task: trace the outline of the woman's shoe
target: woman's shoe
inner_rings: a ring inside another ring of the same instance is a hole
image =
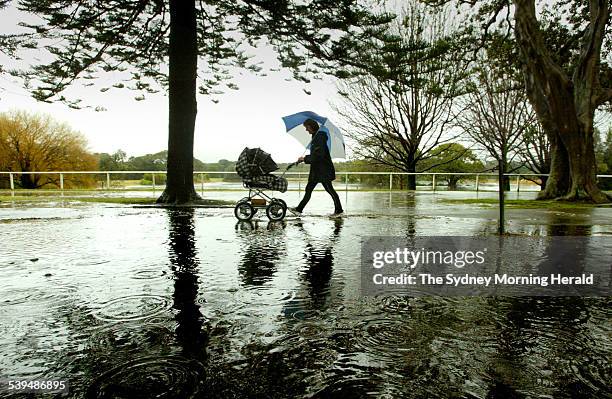
[[[286,208],[294,215],[297,216],[301,216],[302,214],[303,213],[299,211],[294,207],[288,207],[290,208]]]

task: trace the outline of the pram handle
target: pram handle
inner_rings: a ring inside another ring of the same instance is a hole
[[[284,177],[285,173],[290,169],[295,166],[300,165],[298,164],[302,162],[297,161],[292,163],[291,163],[287,165],[286,169],[284,170],[280,177]]]

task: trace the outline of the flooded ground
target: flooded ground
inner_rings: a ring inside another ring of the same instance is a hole
[[[231,209],[194,209],[172,210],[61,201],[44,204],[2,203],[0,209],[0,375],[12,378],[33,379],[64,377],[70,382],[70,397],[113,398],[295,398],[394,398],[611,398],[612,317],[611,298],[449,298],[363,297],[359,295],[360,244],[363,237],[374,235],[490,235],[496,231],[496,209],[453,204],[443,201],[466,193],[340,193],[349,217],[335,221],[324,216],[333,210],[326,193],[316,192],[304,218],[271,223],[260,213],[252,223],[237,223]],[[509,232],[538,235],[612,235],[612,209],[539,210],[507,210]],[[207,198],[236,200],[243,195],[238,192],[207,192]],[[300,199],[295,191],[282,195],[291,206]]]

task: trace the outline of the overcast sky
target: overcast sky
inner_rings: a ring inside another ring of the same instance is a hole
[[[198,113],[196,122],[194,155],[204,162],[214,162],[220,159],[235,160],[245,146],[258,146],[271,153],[277,162],[293,161],[303,153],[303,149],[293,138],[286,136],[281,116],[307,110],[335,119],[328,100],[336,98],[335,86],[331,78],[313,82],[307,86],[300,82],[288,81],[291,74],[286,71],[271,72],[265,77],[256,76],[245,70],[235,81],[241,90],[227,92],[219,97],[219,103],[215,104],[205,96],[198,95]],[[150,95],[143,101],[134,101],[135,92],[124,89],[112,89],[104,93],[99,92],[100,87],[109,86],[116,82],[110,76],[108,81],[92,87],[73,86],[69,94],[82,98],[90,105],[100,105],[108,110],[99,113],[91,109],[74,110],[61,103],[48,104],[38,102],[31,98],[28,92],[13,81],[7,74],[0,76],[0,112],[16,109],[46,113],[82,132],[89,141],[89,149],[94,152],[112,152],[121,149],[134,156],[161,151],[167,148],[168,102],[164,94]],[[0,10],[0,24],[2,32],[14,32],[21,17],[14,9]],[[276,58],[270,48],[256,49],[256,56],[274,66]],[[0,57],[0,64],[10,68],[15,66],[10,60]],[[302,90],[306,87],[312,94],[308,95]]]
[[[274,159],[279,162],[293,161],[304,152],[303,148],[293,139],[286,135],[281,117],[292,113],[311,110],[338,122],[338,117],[332,110],[330,103],[339,101],[333,79],[314,80],[308,85],[288,79],[292,75],[287,71],[271,72],[265,77],[260,77],[244,70],[234,78],[241,90],[229,91],[218,97],[220,103],[214,104],[209,97],[198,95],[198,113],[196,122],[194,156],[206,162],[215,162],[220,159],[236,160],[243,147],[261,147],[272,154]],[[86,87],[77,84],[68,89],[71,98],[83,98],[88,105],[103,106],[107,111],[97,112],[91,108],[76,110],[60,103],[51,104],[35,102],[27,91],[12,81],[11,76],[0,74],[0,112],[16,109],[46,113],[80,131],[89,140],[89,149],[93,152],[113,152],[121,148],[133,157],[167,149],[168,101],[164,94],[148,95],[145,101],[134,101],[136,93],[126,89],[111,89],[102,94],[99,89],[120,81],[121,76],[110,76],[99,79],[96,86]],[[5,33],[18,31],[17,23],[27,17],[12,8],[0,10],[0,32]],[[275,54],[268,46],[254,50],[253,55],[270,67],[276,67]],[[612,118],[598,118],[598,127],[606,132]],[[14,67],[13,62],[0,54],[0,64],[8,68]],[[347,142],[347,151],[350,157],[351,145]],[[304,87],[313,94],[308,95],[303,91]]]
[[[335,87],[330,81],[318,82],[309,85],[312,95],[305,95],[301,83],[284,81],[283,76],[254,77],[245,76],[238,80],[241,90],[228,92],[220,97],[220,102],[215,104],[203,96],[198,96],[198,113],[196,122],[194,154],[197,158],[206,162],[214,162],[220,159],[235,160],[245,146],[258,146],[271,153],[278,162],[292,161],[302,154],[304,148],[292,138],[286,135],[281,117],[298,111],[311,110],[325,116],[334,117],[327,100],[335,96]],[[107,111],[97,112],[91,109],[74,110],[60,103],[49,104],[38,102],[31,98],[26,91],[11,83],[5,77],[0,80],[0,112],[17,109],[46,113],[82,132],[88,139],[90,150],[94,152],[113,152],[120,148],[130,155],[140,155],[157,152],[167,148],[168,103],[164,95],[150,95],[145,101],[134,101],[134,91],[116,89],[113,93],[105,93],[103,104]]]

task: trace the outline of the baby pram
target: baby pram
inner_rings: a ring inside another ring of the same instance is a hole
[[[269,219],[275,221],[282,220],[285,216],[287,208],[285,201],[267,195],[264,191],[267,190],[283,192],[287,191],[288,181],[282,176],[277,176],[270,173],[279,169],[269,154],[259,148],[250,149],[246,147],[240,155],[236,167],[236,171],[241,178],[244,187],[249,189],[249,195],[237,202],[234,211],[236,218],[242,221],[249,221],[259,209],[266,209],[266,213]],[[286,171],[295,164],[292,164],[287,167]]]

